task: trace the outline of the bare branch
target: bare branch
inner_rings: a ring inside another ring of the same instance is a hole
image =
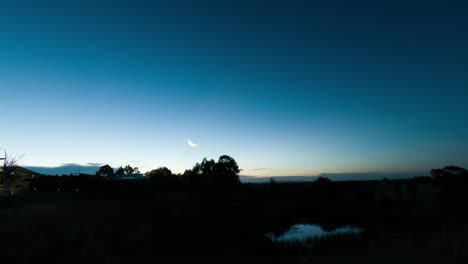
[[[18,166],[18,162],[24,155],[17,156],[12,153],[8,154],[5,149],[4,156],[2,159],[3,161],[3,166],[0,168],[2,169],[0,175],[0,184],[7,182],[11,177],[15,170]]]

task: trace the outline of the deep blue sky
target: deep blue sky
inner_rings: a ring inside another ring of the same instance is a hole
[[[432,168],[452,164],[468,167],[468,48],[468,5],[444,2],[445,6],[405,1],[385,4],[366,1],[197,1],[167,4],[154,1],[16,1],[0,1],[0,107],[4,112],[0,132],[0,147],[27,155],[21,160],[24,165],[54,166],[66,163],[108,163],[114,166],[132,164],[146,170],[165,165],[177,172],[182,172],[204,157],[213,158],[226,154],[233,156],[247,175],[311,175],[327,172],[426,172]],[[191,147],[186,143],[190,139],[199,146]]]

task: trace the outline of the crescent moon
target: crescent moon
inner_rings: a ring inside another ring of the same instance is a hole
[[[190,147],[194,147],[193,148],[198,146],[199,145],[193,142],[189,139],[187,142]]]

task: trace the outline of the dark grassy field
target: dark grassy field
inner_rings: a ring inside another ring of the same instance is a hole
[[[465,194],[442,191],[430,181],[395,180],[393,181],[337,182],[325,185],[311,183],[273,184],[249,184],[234,192],[191,192],[183,191],[107,194],[96,192],[31,192],[22,196],[2,198],[0,202],[0,246],[4,263],[84,263],[181,262],[228,263],[377,263],[466,263],[468,259],[468,226]],[[290,225],[299,222],[310,222],[326,224],[360,225],[367,231],[353,237],[328,237],[313,247],[298,244],[294,245],[274,244],[264,234],[269,232],[283,233]]]

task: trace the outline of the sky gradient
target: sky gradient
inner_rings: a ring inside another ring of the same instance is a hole
[[[96,163],[117,166],[130,164],[144,171],[166,165],[175,172],[182,172],[204,158],[217,158],[225,153],[238,161],[244,175],[270,176],[368,172],[427,172],[431,169],[451,164],[468,167],[468,73],[468,4],[444,2],[445,6],[394,1],[388,4],[378,4],[373,1],[309,1],[218,1],[174,1],[170,4],[153,1],[25,1],[0,1],[0,107],[4,114],[0,130],[0,147],[16,153],[26,153],[20,164],[34,166],[57,166],[70,163],[81,164]]]

